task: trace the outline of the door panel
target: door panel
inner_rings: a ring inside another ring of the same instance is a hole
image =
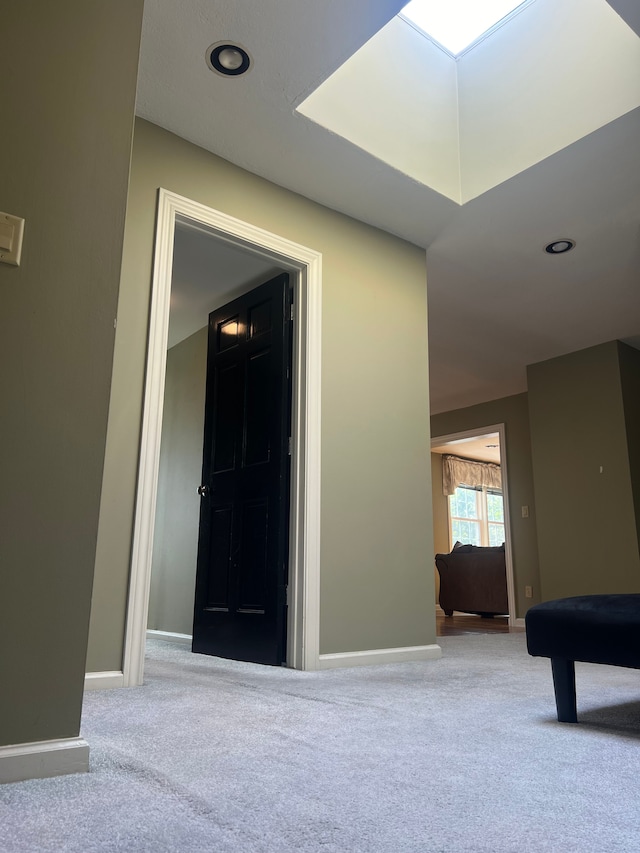
[[[202,485],[206,487],[201,506],[192,651],[260,663],[281,664],[285,657],[287,559],[289,504],[289,467],[288,446],[290,419],[291,334],[289,278],[285,273],[211,313],[209,320],[209,340]]]
[[[271,439],[269,428],[269,414],[270,403],[268,395],[269,389],[269,375],[271,356],[270,350],[264,350],[248,359],[247,365],[246,392],[244,412],[244,463],[245,467],[258,464],[269,464]]]
[[[266,544],[268,540],[268,501],[252,501],[245,504],[242,508],[241,526],[245,550],[245,556],[240,567],[238,580],[239,586],[238,609],[243,612],[264,613],[267,602],[268,560]]]
[[[218,506],[211,512],[211,560],[219,567],[219,571],[209,573],[207,587],[208,591],[205,608],[229,610],[229,590],[230,586],[229,569],[231,562],[232,541],[231,537],[232,525],[232,506]]]
[[[215,410],[213,414],[215,421],[214,433],[216,437],[214,452],[214,471],[218,473],[235,469],[237,434],[236,412],[240,402],[239,392],[241,387],[241,380],[239,364],[231,364],[216,370],[216,393]]]

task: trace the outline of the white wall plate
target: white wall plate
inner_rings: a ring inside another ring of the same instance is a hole
[[[21,254],[25,220],[21,218],[6,213],[0,212],[0,262],[8,263],[19,267]]]

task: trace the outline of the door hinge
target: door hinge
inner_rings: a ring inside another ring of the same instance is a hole
[[[292,454],[292,438],[293,437],[289,436],[288,441],[288,455],[291,456]]]
[[[290,320],[293,321],[294,319],[295,312],[294,311],[294,305],[295,304],[291,303],[290,308]]]

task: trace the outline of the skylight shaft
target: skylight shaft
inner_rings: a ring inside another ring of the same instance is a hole
[[[400,13],[431,38],[438,42],[456,57],[466,48],[520,6],[524,4],[523,0],[411,0]]]

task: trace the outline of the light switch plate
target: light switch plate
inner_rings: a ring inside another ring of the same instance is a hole
[[[0,211],[0,262],[6,263],[18,266],[20,262],[25,220],[23,219]]]

